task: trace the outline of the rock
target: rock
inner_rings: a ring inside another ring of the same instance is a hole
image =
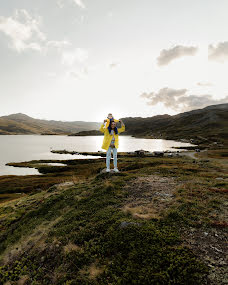
[[[223,260],[221,259],[218,261],[219,265],[223,266],[228,264]]]
[[[126,174],[121,172],[114,172],[112,169],[110,172],[106,172],[106,168],[104,169],[103,169],[96,175],[96,179],[104,179],[112,177],[113,175],[118,176],[126,176]]]
[[[106,168],[103,169],[99,172],[102,174],[106,173],[104,174],[115,174],[116,172],[115,173],[113,169],[110,169],[110,172],[106,172]]]
[[[218,248],[211,245],[210,247],[215,250],[215,251],[220,252],[222,253],[223,251],[219,249]]]
[[[124,176],[127,174],[122,173],[119,169],[119,172],[115,172],[114,169],[110,169],[110,172],[106,172],[106,168],[104,169],[102,169],[98,175],[105,175],[109,176],[114,174],[117,175]]]
[[[121,221],[120,228],[125,228],[131,225],[134,225],[141,226],[141,223],[131,222],[123,221],[122,223]]]
[[[153,193],[158,196],[160,196],[166,198],[173,197],[173,194],[158,192]],[[159,181],[162,182],[166,182],[164,181]]]

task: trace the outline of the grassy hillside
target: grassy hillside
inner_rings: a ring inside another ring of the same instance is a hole
[[[84,131],[92,129],[97,129],[100,124],[95,122],[84,122],[80,121],[70,122],[66,122],[50,120],[45,120],[35,119],[23,114],[19,113],[17,114],[13,114],[8,116],[4,116],[0,117],[0,134],[58,134],[66,134],[75,133],[80,131]]]
[[[106,159],[64,161],[65,167],[45,165],[45,161],[34,161],[23,163],[30,167],[38,167],[39,171],[47,174],[38,176],[0,176],[1,201],[0,211],[0,284],[44,284],[190,284],[225,284],[227,269],[226,263],[227,207],[227,162],[223,159],[192,159],[184,157],[172,158],[139,158],[119,158],[119,166],[121,173],[113,175],[99,173],[105,165]],[[7,194],[17,194],[12,201],[5,200]],[[18,192],[23,193],[19,199]],[[215,157],[220,157],[218,151]]]

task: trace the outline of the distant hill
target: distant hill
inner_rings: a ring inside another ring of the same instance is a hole
[[[182,113],[172,116],[167,114],[144,118],[138,117],[127,117],[122,119],[126,126],[126,130],[122,135],[131,135],[136,137],[153,138],[159,138],[177,140],[186,139],[189,141],[191,138],[195,143],[213,141],[221,142],[228,141],[228,104],[211,105],[204,108]],[[19,113],[6,116],[0,117],[0,134],[64,134],[80,136],[87,135],[96,135],[100,134],[98,131],[101,123],[95,122],[84,122],[82,121],[68,122],[49,120],[34,119],[24,114]],[[118,128],[120,125],[118,122]]]
[[[214,141],[223,141],[223,142],[228,140],[228,104],[220,104],[209,106],[204,108],[178,114],[173,116],[167,115],[162,115],[151,117],[144,118],[138,117],[132,117],[122,118],[126,126],[126,130],[125,135],[132,135],[136,137],[149,137],[153,138],[176,139],[195,139],[195,141],[211,140]]]
[[[70,136],[94,136],[103,135],[103,133],[98,130],[91,130],[89,131],[83,131],[73,134],[68,135]]]
[[[47,120],[35,119],[26,115],[21,113],[14,114],[0,117],[0,134],[4,135],[11,134],[65,134],[76,133],[81,131],[85,131],[93,129],[98,129],[101,123],[93,122],[85,122],[81,121],[67,122],[51,120]]]

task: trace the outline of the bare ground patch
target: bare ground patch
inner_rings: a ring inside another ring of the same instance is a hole
[[[124,188],[128,193],[128,196],[122,208],[123,211],[127,213],[131,213],[133,217],[138,218],[146,219],[155,218],[159,219],[162,215],[163,211],[169,207],[172,203],[174,199],[175,195],[175,191],[178,184],[172,177],[163,177],[155,175],[150,175],[145,177],[139,177],[133,180],[127,184]]]

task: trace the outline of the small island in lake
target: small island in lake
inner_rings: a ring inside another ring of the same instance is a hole
[[[77,133],[73,133],[68,135],[69,136],[99,136],[104,134],[102,133],[98,130],[89,130],[87,131],[81,131]]]

